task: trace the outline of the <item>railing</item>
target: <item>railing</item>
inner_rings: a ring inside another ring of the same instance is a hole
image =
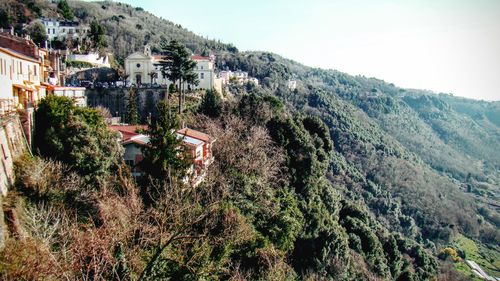
[[[12,99],[0,99],[0,116],[5,116],[16,112],[16,105],[14,100]]]

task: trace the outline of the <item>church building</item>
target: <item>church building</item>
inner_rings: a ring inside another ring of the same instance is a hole
[[[157,84],[163,86],[169,86],[173,82],[162,75],[160,63],[162,59],[162,55],[153,55],[149,46],[146,45],[143,52],[135,52],[129,55],[125,60],[125,71],[128,76],[127,81],[132,84],[138,86],[146,84]],[[199,84],[196,86],[190,86],[196,89],[214,89],[220,92],[222,92],[221,88],[222,84],[220,79],[216,78],[215,69],[215,60],[214,56],[208,57],[194,55],[191,57],[197,64],[197,65],[194,71],[198,76]]]

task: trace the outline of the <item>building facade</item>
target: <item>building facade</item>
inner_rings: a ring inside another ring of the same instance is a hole
[[[44,75],[43,73],[42,60],[38,48],[33,42],[28,39],[18,37],[5,33],[0,33],[0,100],[11,99],[16,109],[26,109],[35,106],[38,101],[45,96],[45,88],[41,84]]]
[[[79,22],[73,21],[60,21],[56,19],[44,18],[40,20],[45,27],[49,42],[55,39],[62,40],[69,38],[73,39],[82,38],[88,33],[89,29],[87,26],[80,25]]]
[[[173,82],[162,75],[161,67],[162,55],[153,55],[149,46],[145,46],[144,51],[132,53],[125,60],[125,71],[128,76],[127,81],[130,83],[138,86],[146,84],[156,84],[167,87]],[[197,86],[190,86],[194,89],[215,89],[221,93],[221,80],[216,77],[215,72],[215,57],[206,57],[193,55],[191,58],[197,63],[195,70],[194,70],[198,77],[199,83]],[[185,86],[187,90],[188,85]]]
[[[258,85],[259,83],[258,79],[253,77],[249,77],[248,72],[240,71],[235,71],[225,70],[219,72],[219,78],[220,78],[223,85],[227,85],[232,83],[237,84],[244,84],[249,82]]]
[[[85,94],[86,88],[84,87],[74,87],[56,86],[48,84],[45,84],[47,90],[46,90],[48,95],[62,96],[67,97],[73,100],[74,104],[79,107],[86,107],[87,105],[87,99]]]

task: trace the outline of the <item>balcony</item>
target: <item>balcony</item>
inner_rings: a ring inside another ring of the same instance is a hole
[[[16,104],[14,100],[15,99],[0,99],[0,117],[1,117],[15,113],[16,113]]]

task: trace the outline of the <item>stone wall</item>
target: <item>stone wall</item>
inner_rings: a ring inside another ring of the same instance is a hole
[[[28,146],[23,131],[23,127],[21,123],[19,115],[15,114],[10,114],[8,115],[0,116],[0,193],[0,248],[2,248],[5,240],[6,227],[4,221],[4,215],[2,205],[3,197],[6,196],[8,191],[15,181],[14,174],[14,160],[28,151]]]
[[[126,121],[127,109],[127,105],[131,89],[120,88],[116,89],[86,89],[87,101],[87,105],[90,107],[94,107],[101,106],[107,108],[114,117],[121,117],[122,120]],[[142,122],[146,121],[148,116],[156,116],[156,105],[159,101],[164,99],[167,90],[162,88],[149,88],[145,89],[135,89],[136,93],[136,101],[140,118]]]
[[[8,116],[0,117],[0,190],[0,194],[5,196],[10,187],[14,182],[14,173],[13,168],[14,160],[19,156],[28,151],[28,146],[23,133],[23,129],[18,114]]]

